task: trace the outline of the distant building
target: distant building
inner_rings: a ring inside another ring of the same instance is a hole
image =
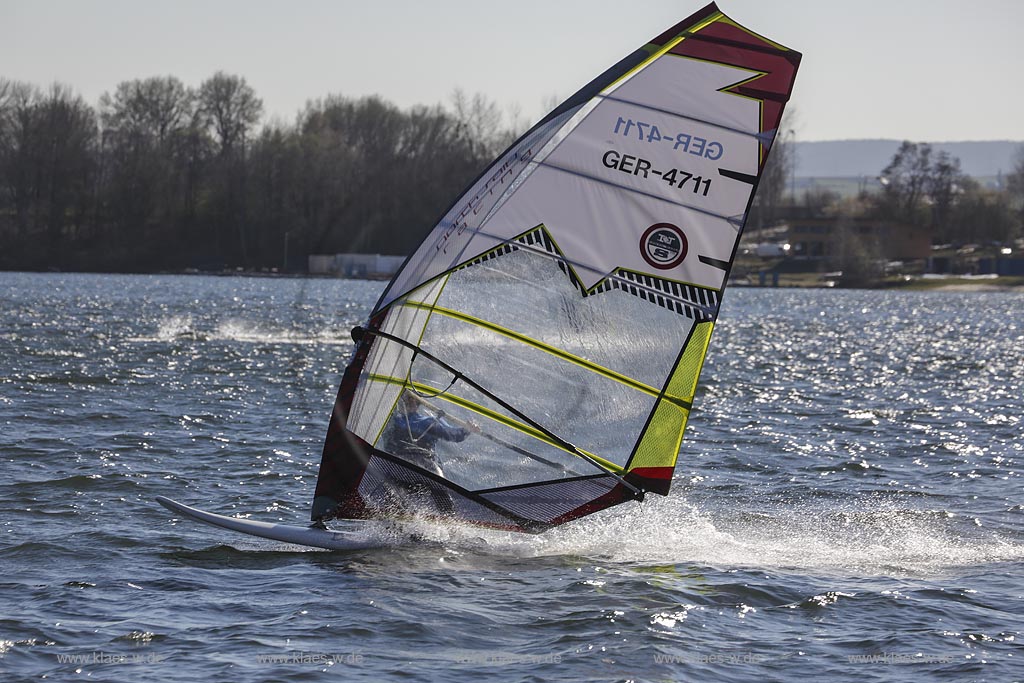
[[[405,260],[404,256],[372,254],[356,254],[345,253],[330,255],[309,255],[308,260],[308,269],[310,274],[333,275],[341,277],[363,279],[389,279],[394,275]]]
[[[843,246],[851,238],[859,239],[863,244],[875,246],[879,257],[891,261],[907,261],[928,259],[931,255],[931,235],[928,229],[876,219],[821,217],[793,219],[789,221],[788,240],[791,246],[790,256],[807,259],[834,260],[840,258]]]
[[[1024,276],[1024,258],[1011,258],[1003,256],[1001,257],[984,257],[978,259],[978,266],[977,270],[978,274],[994,274],[1002,276]]]

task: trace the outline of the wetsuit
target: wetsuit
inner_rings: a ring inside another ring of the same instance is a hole
[[[393,417],[388,444],[388,451],[415,466],[442,477],[443,472],[436,459],[435,446],[439,440],[462,442],[470,433],[467,429],[448,423],[442,414],[436,417],[415,412],[410,414],[400,412]],[[417,482],[395,482],[408,492],[418,495],[428,492],[436,505],[442,512],[449,513],[454,511],[452,500],[446,492],[435,486],[425,487]]]

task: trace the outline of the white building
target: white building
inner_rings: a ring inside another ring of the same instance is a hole
[[[331,255],[309,255],[308,260],[308,269],[310,274],[333,275],[350,278],[381,279],[390,279],[405,260],[404,256],[347,253]]]

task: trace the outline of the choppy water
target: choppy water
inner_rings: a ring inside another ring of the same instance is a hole
[[[538,537],[431,527],[417,530],[427,541],[396,540],[382,549],[347,553],[303,550],[176,520],[152,499],[161,494],[227,514],[302,524],[312,495],[326,420],[350,346],[346,331],[364,318],[380,283],[229,278],[7,274],[0,275],[0,673],[2,680],[176,681],[225,680],[591,681],[907,680],[1024,681],[1024,488],[1024,295],[1016,293],[934,293],[731,290],[727,296],[681,457],[673,496],[616,508]]]

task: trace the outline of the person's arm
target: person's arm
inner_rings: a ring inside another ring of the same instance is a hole
[[[461,442],[469,435],[469,431],[461,427],[452,424],[443,419],[444,413],[439,411],[436,416],[428,414],[418,413],[408,416],[407,420],[412,432],[416,436],[418,441],[428,440],[426,442],[431,444],[438,440],[444,440],[456,442]]]
[[[433,429],[440,429],[439,437],[449,441],[460,442],[466,439],[469,435],[470,431],[462,427],[452,424],[445,420],[443,412],[438,415]]]

